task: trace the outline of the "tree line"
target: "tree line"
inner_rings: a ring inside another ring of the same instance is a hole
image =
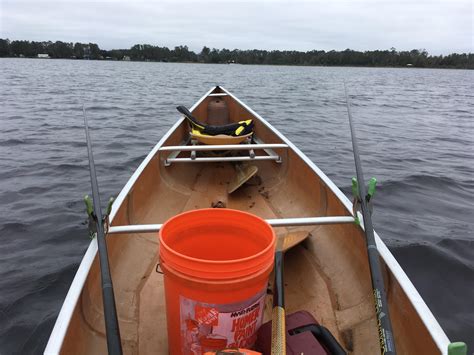
[[[425,49],[414,49],[410,51],[398,51],[394,48],[387,50],[357,51],[349,49],[338,51],[313,50],[305,52],[300,51],[260,50],[219,49],[203,47],[200,53],[193,52],[186,46],[177,46],[173,49],[145,44],[137,44],[129,49],[121,49],[103,50],[95,43],[77,43],[57,41],[37,42],[33,41],[0,39],[0,57],[36,57],[40,54],[47,55],[51,58],[147,61],[178,62],[223,63],[286,65],[329,66],[358,66],[381,67],[404,67],[408,66],[434,68],[457,68],[474,69],[474,53],[469,53],[442,55],[429,55]]]

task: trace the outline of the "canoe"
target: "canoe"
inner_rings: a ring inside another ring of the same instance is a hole
[[[226,102],[231,122],[253,119],[255,126],[252,144],[210,145],[191,145],[188,122],[181,117],[150,152],[121,191],[112,207],[107,241],[124,354],[168,354],[166,320],[162,274],[157,271],[159,245],[157,235],[160,225],[170,218],[184,211],[213,207],[225,207],[249,212],[268,220],[275,228],[278,238],[288,235],[305,241],[285,253],[285,289],[287,313],[302,310],[308,311],[331,332],[349,354],[376,354],[380,352],[366,247],[362,228],[353,222],[352,203],[319,168],[285,137],[260,116],[227,90],[218,86],[208,91],[191,109],[192,114],[206,122],[209,102],[217,97]],[[45,354],[102,354],[107,352],[96,240],[92,240],[78,269],[57,319],[45,350]],[[396,347],[399,354],[447,354],[448,338],[412,283],[381,239],[375,234],[381,261]],[[258,167],[257,176],[231,193],[227,190],[236,175],[235,161]],[[270,320],[272,298],[270,294],[266,298],[265,321]],[[204,154],[216,150],[235,151],[232,155]]]

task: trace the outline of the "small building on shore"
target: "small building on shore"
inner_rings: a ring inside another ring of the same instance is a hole
[[[47,54],[38,54],[37,57],[40,58],[44,59],[48,59],[51,57]]]

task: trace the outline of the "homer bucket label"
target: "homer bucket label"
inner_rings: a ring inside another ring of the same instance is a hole
[[[252,347],[256,339],[256,335],[257,331],[262,324],[265,298],[265,292],[260,292],[249,300],[238,303],[228,304],[212,304],[200,302],[180,296],[180,322],[181,328],[182,350],[183,354],[188,355],[200,355],[208,351],[215,351],[227,348],[248,348]]]

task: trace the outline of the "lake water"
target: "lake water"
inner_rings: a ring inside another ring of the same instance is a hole
[[[179,117],[174,107],[180,104],[190,106],[212,86],[219,84],[230,90],[265,118],[298,146],[346,193],[350,193],[350,180],[355,174],[343,87],[345,79],[353,102],[353,110],[366,179],[375,175],[380,183],[375,198],[374,226],[405,270],[452,341],[463,340],[474,349],[474,72],[459,70],[258,66],[16,59],[0,59],[0,354],[37,353],[43,350],[72,279],[89,242],[82,198],[90,189],[82,110],[83,101],[88,110],[102,200],[117,194],[152,147]]]

